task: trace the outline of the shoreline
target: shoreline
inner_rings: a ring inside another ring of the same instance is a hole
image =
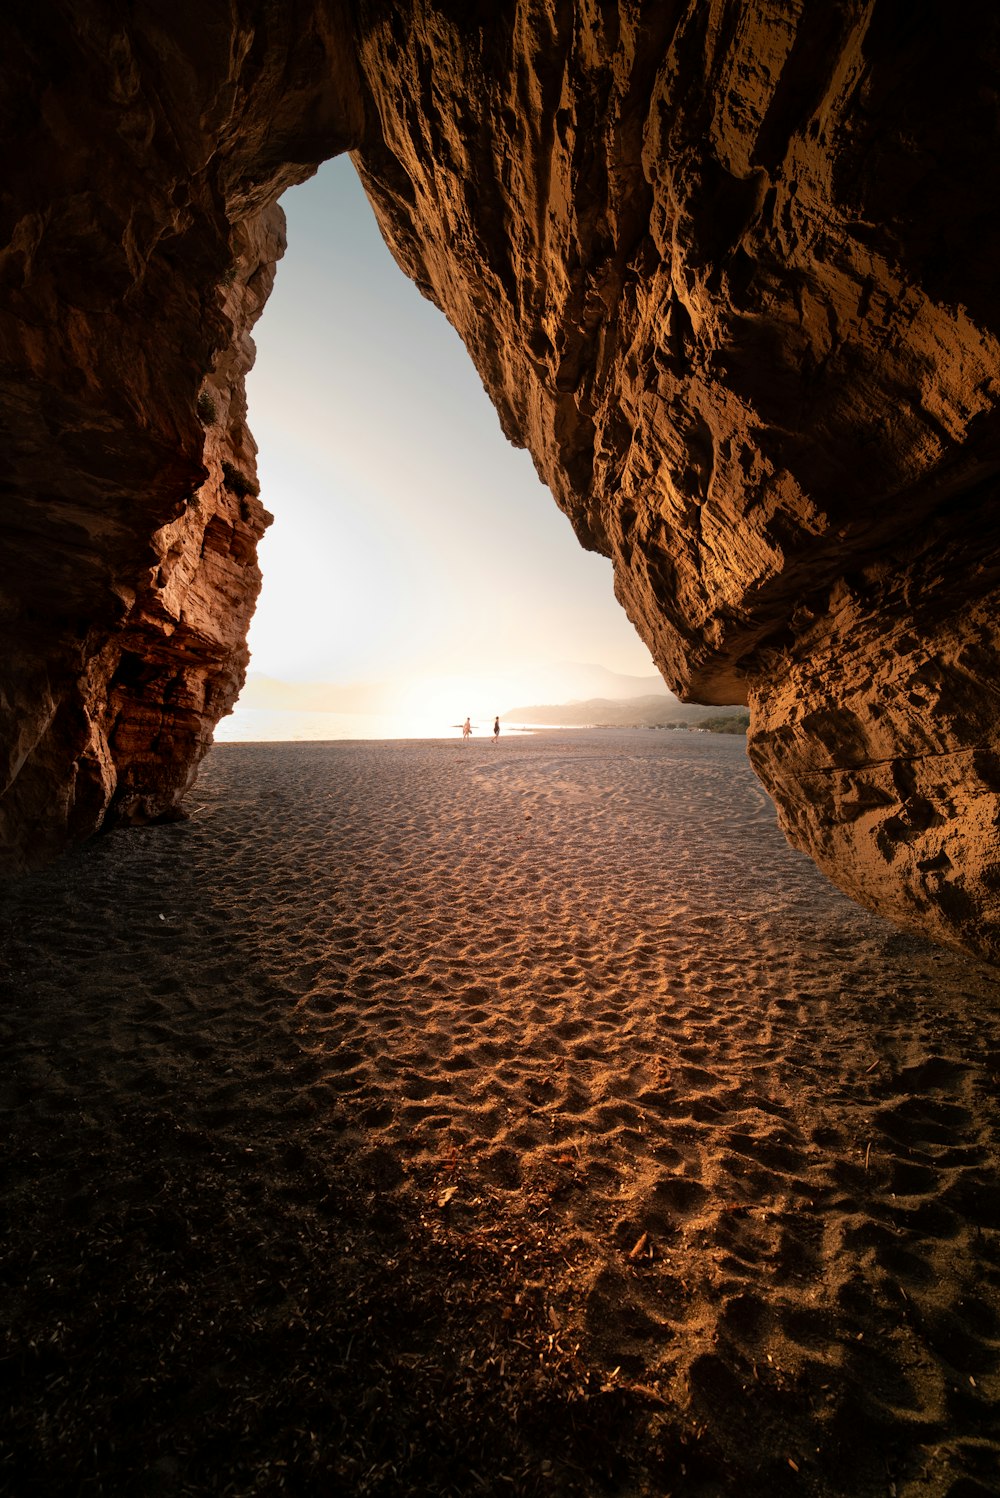
[[[370,730],[376,726],[384,730],[391,724],[405,723],[410,726],[414,720],[397,715],[339,713],[330,711],[300,711],[237,708],[217,725],[214,747],[243,743],[344,743],[367,744],[402,742],[412,743],[461,742],[461,722],[442,729],[435,719],[432,732],[426,719],[420,732],[385,731],[348,733],[348,729],[363,726]],[[540,734],[705,732],[709,730],[682,722],[658,725],[632,724],[552,724],[521,721],[506,722],[501,718],[501,738]],[[492,742],[492,721],[473,724],[472,742]],[[338,734],[323,732],[336,726],[330,719],[341,719],[345,730]],[[260,737],[250,737],[251,732],[262,726],[272,728]]]

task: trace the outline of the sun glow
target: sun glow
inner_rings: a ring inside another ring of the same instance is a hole
[[[652,661],[613,596],[610,562],[583,551],[525,453],[508,445],[466,350],[438,310],[426,302],[393,264],[349,160],[340,158],[285,196],[289,246],[265,314],[255,332],[259,357],[248,381],[249,420],[259,445],[260,495],[276,519],[259,547],[264,586],[249,636],[252,678],[240,705],[251,709],[375,713],[447,727],[469,715],[482,722],[521,704],[566,700],[557,662],[583,661],[636,677],[653,673]],[[317,688],[308,699],[281,705],[255,697],[253,677]]]
[[[443,723],[453,727],[460,726],[466,716],[470,716],[474,732],[492,730],[493,717],[520,706],[564,700],[565,687],[555,671],[529,669],[478,673],[463,672],[426,676],[415,682],[395,688],[389,711],[410,722]]]

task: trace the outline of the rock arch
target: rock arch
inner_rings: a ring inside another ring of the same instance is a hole
[[[460,331],[512,441],[525,446],[584,544],[613,557],[618,595],[675,690],[705,702],[750,701],[750,753],[791,837],[848,893],[897,922],[998,958],[1000,759],[997,728],[1000,413],[995,185],[1000,21],[990,7],[914,8],[905,0],[851,0],[819,9],[734,0],[481,6],[438,0],[173,5],[121,15],[95,0],[49,7],[8,6],[1,23],[5,155],[0,322],[5,495],[0,573],[0,824],[6,868],[16,871],[111,821],[172,815],[243,679],[246,629],[259,585],[254,549],[265,524],[242,394],[251,336],[283,246],[278,194],[330,156],[351,149],[395,258]]]

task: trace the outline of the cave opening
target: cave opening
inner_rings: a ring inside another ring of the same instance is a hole
[[[623,693],[617,678],[644,678],[643,690],[664,691],[650,657],[614,596],[610,562],[582,548],[525,454],[508,444],[466,349],[441,313],[403,275],[389,254],[349,157],[341,156],[284,196],[288,245],[267,307],[255,330],[257,360],[247,382],[250,427],[257,442],[260,495],[276,519],[259,547],[264,587],[250,631],[251,673],[233,718],[223,720],[216,736],[396,737],[449,735],[468,713],[484,731],[495,715],[518,706]]]

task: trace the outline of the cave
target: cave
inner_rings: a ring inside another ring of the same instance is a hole
[[[998,141],[999,16],[989,7],[915,8],[904,0],[852,0],[819,9],[692,1],[491,7],[442,1],[229,5],[180,3],[125,12],[96,3],[6,7],[3,18],[2,416],[4,449],[0,831],[4,874],[17,875],[106,826],[175,817],[247,669],[246,631],[260,584],[255,547],[268,522],[243,395],[252,339],[284,246],[279,195],[337,153],[351,152],[394,259],[460,332],[511,442],[525,447],[583,545],[613,559],[616,593],[671,688],[687,701],[750,705],[749,755],[788,836],[847,894],[900,926],[998,960],[998,668],[1000,389],[997,215],[988,178]]]

